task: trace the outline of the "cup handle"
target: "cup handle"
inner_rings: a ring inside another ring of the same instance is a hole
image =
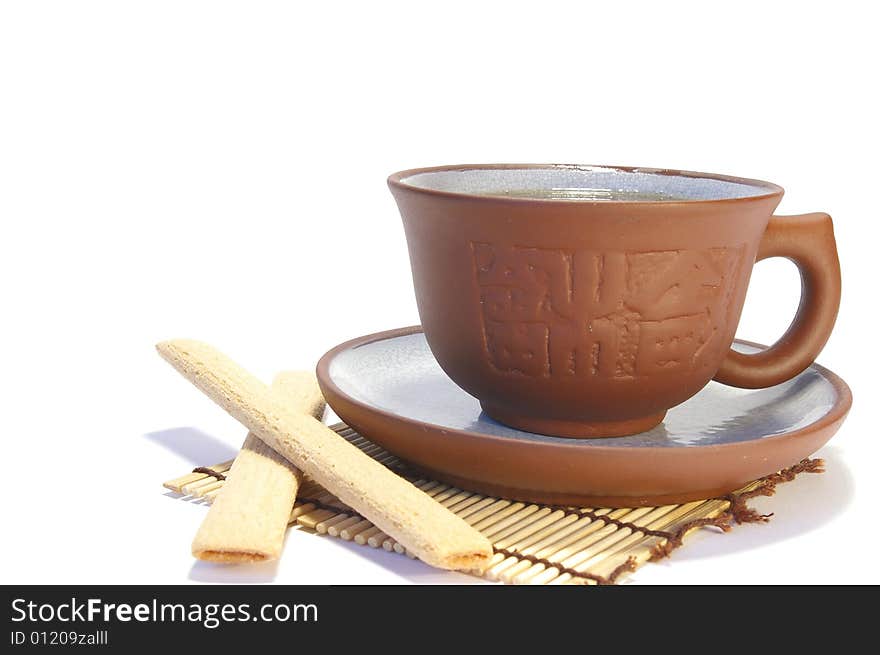
[[[756,354],[744,354],[730,349],[714,379],[728,385],[745,388],[763,388],[789,380],[807,368],[821,351],[829,337],[836,319],[841,296],[841,274],[831,217],[823,212],[789,216],[772,216],[760,243],[756,261],[772,257],[786,257],[795,263],[799,270],[801,279],[801,298],[795,317],[784,335],[772,346]]]

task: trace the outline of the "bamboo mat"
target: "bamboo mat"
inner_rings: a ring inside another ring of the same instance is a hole
[[[802,472],[822,472],[822,460],[808,459],[778,473],[753,482],[728,496],[675,505],[626,509],[557,507],[497,498],[467,491],[413,474],[402,461],[366,439],[342,422],[330,428],[374,458],[403,476],[486,535],[492,543],[496,553],[483,577],[511,584],[612,584],[647,562],[665,557],[684,543],[685,536],[693,530],[709,525],[726,532],[736,523],[768,521],[770,515],[761,515],[747,506],[746,501],[755,496],[772,495],[778,483],[789,481]],[[290,517],[291,524],[321,534],[410,556],[406,549],[307,477],[300,489]],[[196,468],[190,473],[164,483],[165,487],[185,497],[210,503],[221,490],[232,460],[218,464]]]

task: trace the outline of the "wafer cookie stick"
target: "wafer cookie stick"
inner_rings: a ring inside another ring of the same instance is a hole
[[[428,564],[441,568],[482,571],[492,554],[491,542],[461,519],[424,493],[374,460],[314,418],[297,414],[276,398],[266,385],[211,346],[191,340],[175,340],[157,344],[158,353],[185,377],[261,439],[336,496]]]
[[[207,513],[192,543],[192,555],[203,560],[230,563],[250,562],[277,559],[280,555],[292,507],[302,479],[302,472],[250,432],[247,437],[227,476],[226,481]],[[278,375],[272,383],[272,392],[293,411],[320,419],[323,414],[325,403],[314,374],[309,372],[285,372]]]

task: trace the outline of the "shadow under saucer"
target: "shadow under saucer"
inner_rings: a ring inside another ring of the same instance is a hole
[[[768,524],[750,524],[738,525],[730,532],[720,537],[709,535],[699,539],[699,531],[688,538],[686,547],[675,552],[674,559],[679,561],[715,557],[754,549],[795,538],[822,527],[841,515],[852,501],[855,487],[853,477],[844,459],[835,447],[831,446],[823,449],[814,455],[825,460],[825,472],[821,474],[803,473],[794,480],[777,486],[775,495],[768,497],[757,497],[749,500],[748,504],[760,513],[774,513]]]

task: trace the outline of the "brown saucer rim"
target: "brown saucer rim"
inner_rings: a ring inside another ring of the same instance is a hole
[[[341,352],[376,342],[423,332],[421,325],[417,325],[378,332],[351,339],[336,346],[323,355],[317,364],[316,371],[319,382],[345,401],[371,413],[379,415],[389,420],[405,422],[424,429],[435,430],[439,429],[480,440],[522,444],[521,441],[502,436],[440,426],[390,412],[376,407],[354,398],[340,389],[332,379],[329,370],[332,360]],[[824,429],[845,418],[852,405],[852,392],[847,383],[835,373],[815,362],[809,367],[816,370],[832,384],[838,394],[838,400],[828,412],[812,423],[793,431],[761,438],[764,443],[779,440],[788,440]],[[615,454],[625,450],[633,450],[632,446],[613,446],[613,438],[608,438],[608,445],[590,445],[591,452],[599,454],[606,452]],[[686,449],[736,449],[741,447],[740,442],[722,444],[688,445]],[[667,447],[639,446],[638,451],[646,455],[666,455],[671,449]],[[583,449],[574,438],[570,443],[554,443],[554,447]],[[766,345],[736,338],[735,343],[766,349]]]
[[[432,424],[373,407],[342,392],[329,375],[330,362],[342,351],[378,341],[422,332],[420,325],[366,335],[338,345],[321,358],[317,368],[318,380],[327,402],[337,414],[357,431],[407,462],[411,469],[427,471],[432,477],[460,488],[519,501],[593,507],[630,507],[678,504],[711,497],[720,498],[751,481],[776,472],[816,452],[837,432],[852,404],[851,390],[840,377],[817,364],[811,366],[837,390],[837,402],[822,416],[803,428],[750,440],[720,444],[668,446],[614,446],[614,438],[602,439],[603,444],[585,446],[582,439],[560,439],[551,443],[474,432]],[[486,460],[482,455],[495,457],[495,467],[488,473],[479,463]],[[759,348],[756,343],[739,341]]]

